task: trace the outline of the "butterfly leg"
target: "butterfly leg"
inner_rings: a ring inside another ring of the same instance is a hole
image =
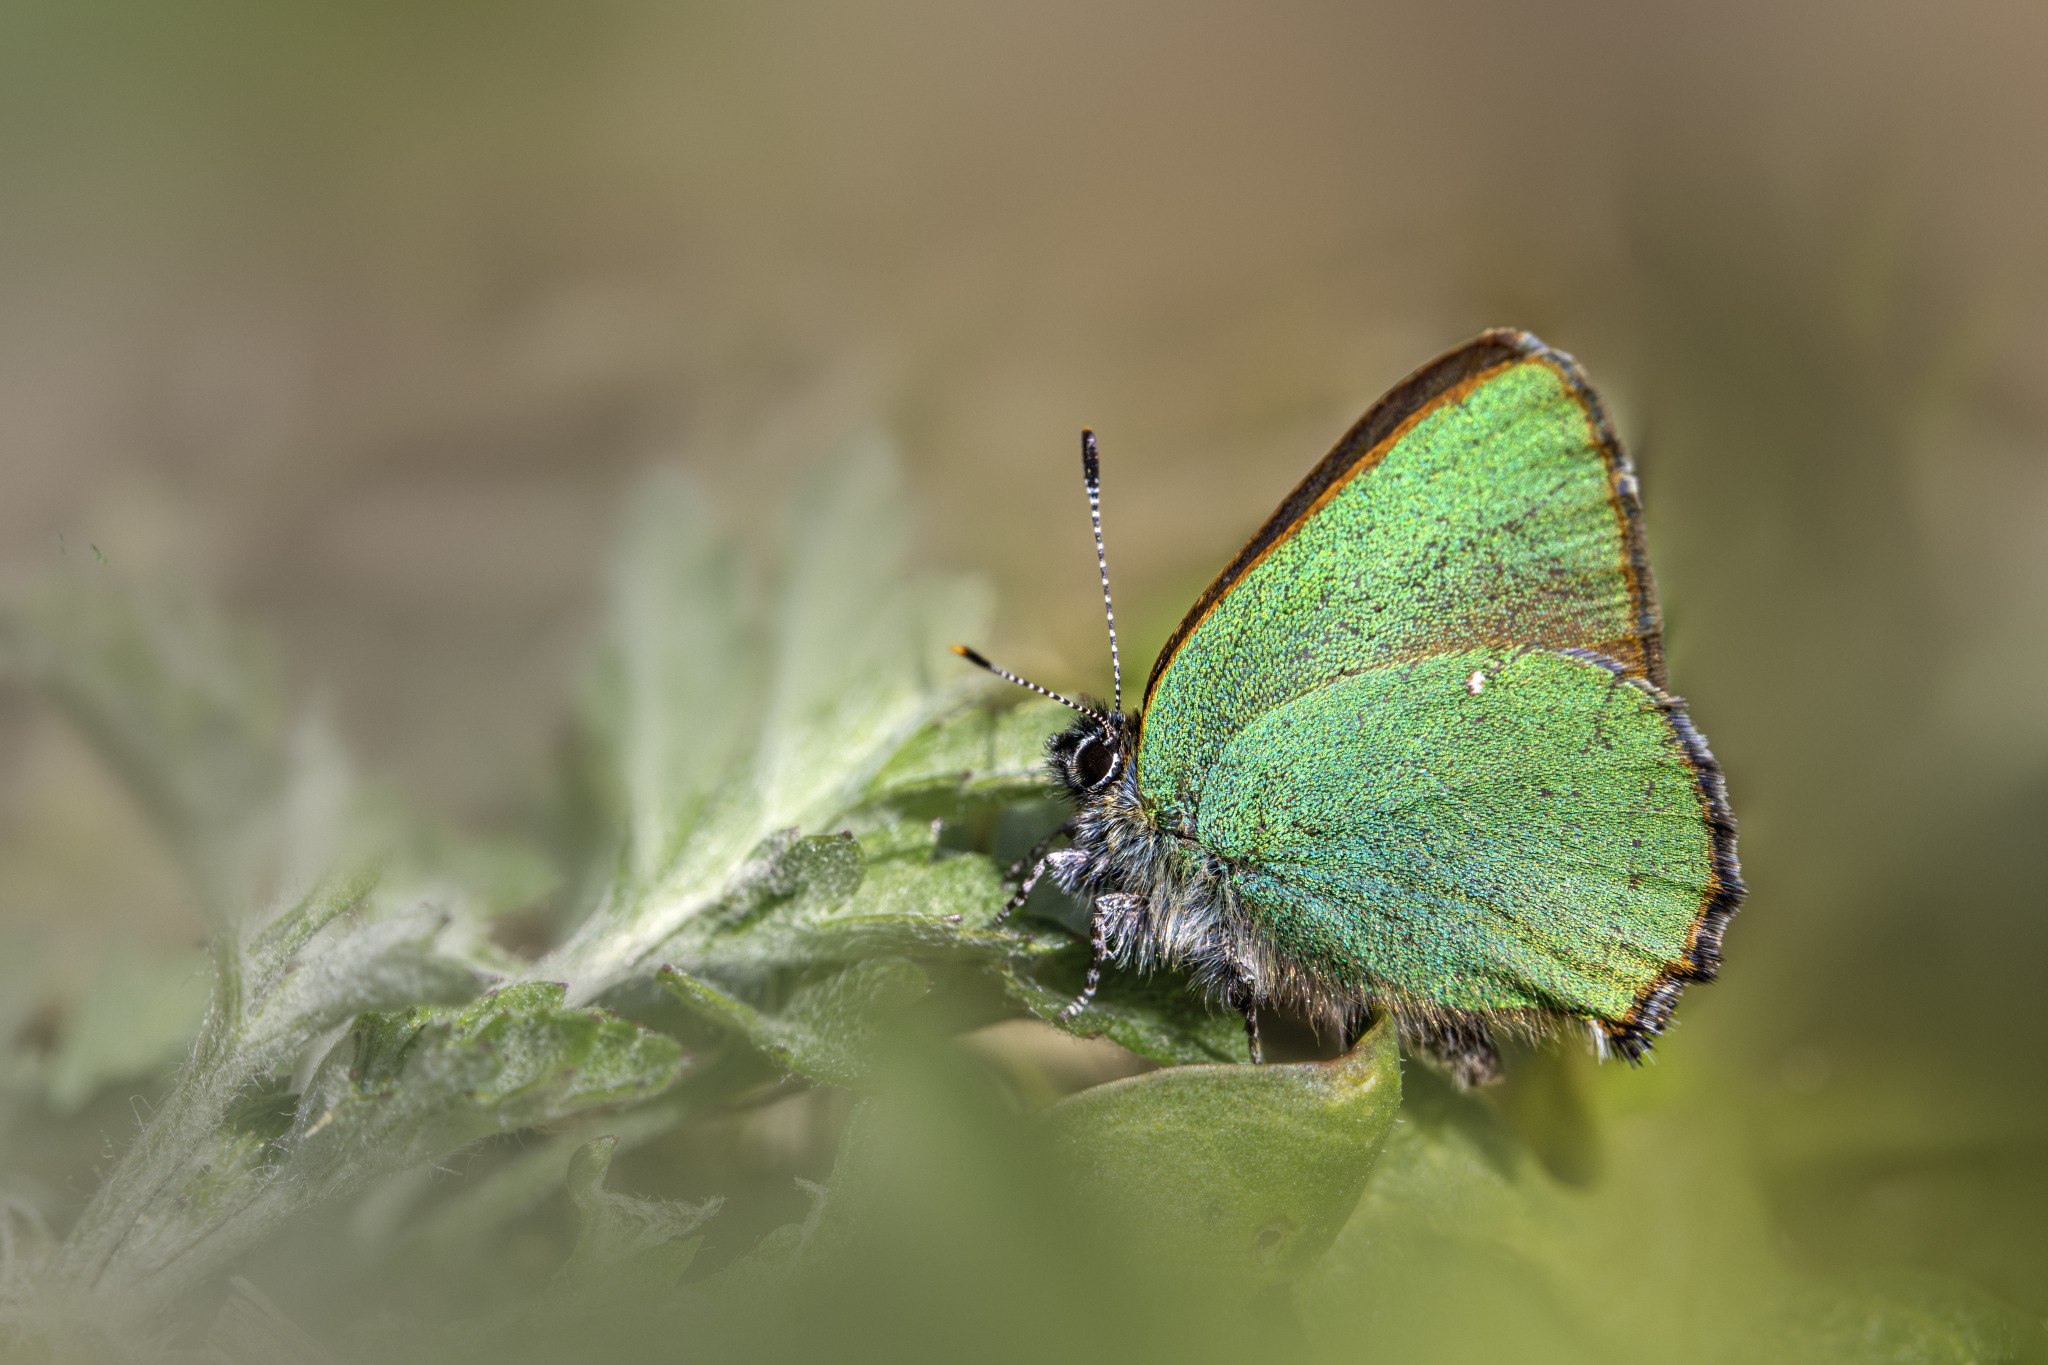
[[[1056,1019],[1058,1023],[1069,1023],[1088,1007],[1096,993],[1100,982],[1102,965],[1106,954],[1106,931],[1104,911],[1099,902],[1092,917],[1092,953],[1090,965],[1082,992],[1077,998],[1060,1011]]]
[[[1460,1089],[1469,1089],[1494,1083],[1501,1079],[1503,1072],[1500,1056],[1484,1023],[1476,1017],[1454,1017],[1402,1023],[1401,1036],[1411,1054],[1448,1074]]]
[[[1214,998],[1219,998],[1226,1007],[1243,1018],[1249,1058],[1254,1065],[1264,1061],[1258,1015],[1260,993],[1256,969],[1242,947],[1216,939],[1205,945],[1201,958],[1199,978]]]
[[[1141,898],[1123,893],[1108,893],[1095,899],[1091,917],[1091,962],[1082,993],[1057,1015],[1057,1022],[1066,1023],[1078,1016],[1092,1002],[1100,983],[1103,963],[1109,955],[1112,937],[1120,945],[1129,945],[1133,933],[1138,931],[1146,912],[1146,904]]]
[[[1237,974],[1225,992],[1225,998],[1230,1008],[1243,1014],[1250,1060],[1254,1064],[1262,1063],[1262,1048],[1259,1028],[1256,996],[1250,978]]]
[[[1048,853],[1053,843],[1061,837],[1072,833],[1071,824],[1063,824],[1048,834],[1006,873],[1007,878],[1021,877],[1022,881],[1017,890],[997,913],[992,922],[992,926],[999,926],[1012,914],[1027,902],[1048,863]]]

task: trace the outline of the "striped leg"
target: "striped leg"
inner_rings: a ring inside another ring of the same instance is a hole
[[[1028,901],[1047,864],[1049,851],[1053,843],[1072,832],[1070,825],[1063,824],[1043,838],[1026,856],[1010,868],[1005,877],[1023,877],[1020,886],[993,918],[992,926],[999,926]]]
[[[1089,1006],[1095,996],[1101,980],[1103,965],[1112,955],[1122,962],[1147,914],[1146,902],[1142,898],[1125,893],[1107,893],[1096,898],[1092,907],[1091,922],[1092,953],[1090,967],[1082,994],[1057,1015],[1057,1022],[1069,1023]]]
[[[1092,930],[1092,953],[1091,962],[1082,993],[1058,1014],[1056,1023],[1069,1023],[1086,1009],[1093,999],[1099,986],[1103,961],[1106,955],[1105,916],[1103,907],[1098,902],[1091,920]]]

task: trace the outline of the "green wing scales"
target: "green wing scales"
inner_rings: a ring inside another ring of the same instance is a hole
[[[1635,478],[1577,364],[1521,332],[1492,332],[1421,370],[1380,402],[1310,475],[1193,608],[1155,664],[1143,705],[1136,766],[1140,792],[1162,828],[1191,837],[1228,864],[1233,893],[1283,959],[1447,1009],[1560,1011],[1603,1019],[1625,1047],[1657,1029],[1684,979],[1712,975],[1721,927],[1740,895],[1731,823],[1713,760],[1676,703],[1665,697],[1658,615],[1643,545]]]
[[[1233,740],[1212,770],[1196,824],[1201,845],[1231,863],[1235,894],[1256,908],[1265,931],[1320,990],[1359,980],[1426,1005],[1464,1011],[1539,1010],[1623,1020],[1645,984],[1682,957],[1717,872],[1690,755],[1655,693],[1586,658],[1539,650],[1513,657],[1475,650],[1349,674],[1262,715]]]

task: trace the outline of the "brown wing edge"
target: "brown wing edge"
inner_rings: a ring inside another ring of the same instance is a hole
[[[1636,476],[1583,370],[1570,355],[1550,348],[1532,334],[1514,329],[1493,329],[1421,367],[1379,399],[1304,478],[1191,607],[1157,656],[1141,701],[1140,716],[1180,647],[1235,584],[1287,540],[1297,527],[1341,485],[1377,464],[1402,434],[1445,402],[1455,401],[1488,374],[1518,360],[1537,359],[1551,365],[1571,387],[1596,434],[1608,470],[1611,500],[1628,546],[1627,574],[1637,625],[1632,672],[1663,688],[1665,680],[1658,612],[1645,546]],[[1625,642],[1603,642],[1607,651]]]
[[[1712,980],[1718,975],[1724,931],[1746,894],[1737,853],[1737,825],[1728,802],[1723,772],[1690,717],[1683,700],[1661,694],[1658,702],[1688,758],[1712,841],[1713,882],[1703,900],[1684,952],[1640,992],[1620,1024],[1598,1023],[1612,1049],[1632,1063],[1639,1062],[1666,1026],[1687,984]]]
[[[1645,678],[1662,692],[1668,685],[1661,635],[1661,617],[1648,558],[1639,482],[1632,462],[1623,449],[1600,400],[1581,366],[1570,354],[1550,348],[1529,333],[1517,333],[1528,348],[1522,354],[1549,363],[1571,387],[1597,437],[1608,472],[1611,505],[1620,524],[1627,549],[1626,573],[1635,616],[1635,636],[1630,642],[1637,656],[1632,674]],[[1611,653],[1618,641],[1604,647]]]
[[[1666,1028],[1687,985],[1717,978],[1724,932],[1747,894],[1737,855],[1737,825],[1728,802],[1723,774],[1703,737],[1691,722],[1685,702],[1638,678],[1634,684],[1650,691],[1684,752],[1711,841],[1711,881],[1697,908],[1684,950],[1639,992],[1619,1021],[1540,1009],[1521,1011],[1448,1010],[1418,1001],[1369,996],[1376,1007],[1391,1008],[1401,1023],[1403,1042],[1427,1058],[1437,1040],[1436,1063],[1450,1068],[1462,1087],[1485,1083],[1497,1077],[1498,1059],[1492,1045],[1503,1036],[1544,1037],[1568,1019],[1581,1019],[1598,1032],[1608,1050],[1634,1064],[1640,1063]],[[1622,662],[1589,650],[1571,650],[1571,654],[1625,678],[1633,676]],[[1353,1010],[1366,1001],[1351,1001]]]

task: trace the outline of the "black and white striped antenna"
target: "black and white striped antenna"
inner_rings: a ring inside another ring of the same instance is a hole
[[[951,647],[955,654],[1001,678],[1065,705],[1079,713],[1101,720],[1106,720],[1100,712],[1080,704],[1059,693],[1032,682],[994,664],[976,650],[957,643]]]
[[[1121,713],[1122,695],[1120,656],[1102,532],[1100,506],[1100,463],[1096,439],[1092,430],[1084,429],[1082,435],[1083,470],[1103,592],[1104,605],[1110,640],[1115,697],[1112,714]],[[1062,704],[1079,713],[1106,722],[1110,719],[1100,711],[1080,704],[1061,694],[1032,682],[994,664],[978,652],[964,645],[954,644],[953,652],[997,676]]]
[[[1103,539],[1100,506],[1100,464],[1096,439],[1092,430],[1084,429],[1082,433],[1082,453],[1084,481],[1088,498],[1102,587],[1111,648],[1115,698],[1113,709],[1120,713],[1122,708],[1120,656]]]

